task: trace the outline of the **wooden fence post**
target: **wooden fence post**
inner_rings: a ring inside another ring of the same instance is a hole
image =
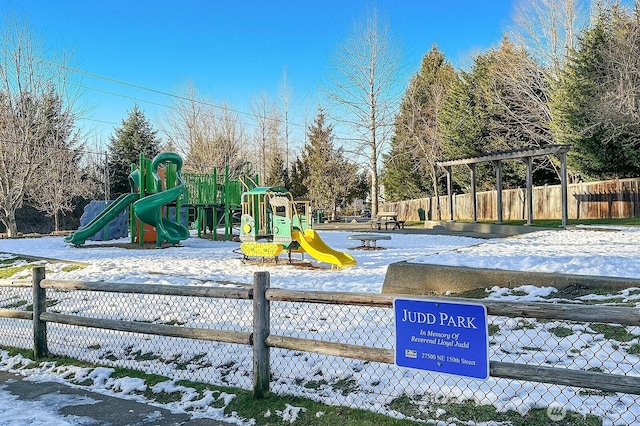
[[[47,336],[46,322],[40,320],[40,314],[46,312],[46,290],[40,286],[41,281],[45,279],[45,267],[34,267],[32,271],[33,295],[33,322],[34,344],[34,355],[36,359],[45,358],[48,356]]]
[[[270,359],[269,348],[266,344],[266,339],[270,333],[270,306],[269,302],[266,298],[266,291],[270,285],[270,276],[268,272],[255,272],[254,276],[253,303],[253,397],[260,399],[266,397],[269,391],[270,371]]]

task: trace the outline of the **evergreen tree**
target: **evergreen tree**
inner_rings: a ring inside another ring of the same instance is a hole
[[[385,200],[391,202],[395,201],[413,199],[423,197],[429,189],[429,185],[427,172],[421,167],[421,163],[418,158],[414,155],[414,150],[405,143],[400,143],[398,137],[394,136],[391,142],[391,148],[389,152],[384,155],[384,166],[381,178],[381,181],[384,186],[384,192]]]
[[[570,54],[568,64],[562,75],[552,102],[554,114],[553,128],[558,141],[574,145],[569,154],[570,167],[583,176],[600,179],[637,176],[640,172],[640,106],[636,100],[640,85],[637,77],[640,72],[640,63],[629,58],[640,58],[640,22],[639,10],[627,11],[618,4],[607,7],[600,7],[593,26],[581,34],[579,48]]]
[[[492,152],[541,147],[553,142],[548,105],[549,86],[543,72],[524,50],[517,48],[505,38],[497,49],[492,49],[477,56],[470,72],[462,71],[459,79],[454,81],[439,119],[442,126],[444,158],[450,159],[479,156]],[[525,169],[523,163],[511,161],[503,163],[503,182],[507,188],[523,186],[525,181]],[[481,163],[476,166],[476,176],[479,189],[493,189],[495,185],[495,174],[492,165]],[[468,171],[460,168],[454,168],[454,178],[462,187],[470,184]],[[547,169],[553,167],[549,159],[536,160],[536,169]],[[548,177],[548,172],[534,174],[534,181],[540,183],[538,176]]]
[[[309,173],[303,181],[308,190],[308,194],[315,208],[332,212],[332,217],[336,216],[338,207],[344,206],[350,202],[353,198],[358,176],[357,171],[357,166],[344,158],[342,149],[335,149],[333,142],[333,126],[324,124],[326,117],[324,111],[320,109],[313,124],[309,128],[308,136],[309,142],[305,145],[303,157]]]
[[[110,137],[109,154],[109,159],[108,163],[112,197],[114,198],[131,190],[128,177],[131,171],[131,164],[138,164],[140,153],[144,153],[145,156],[152,158],[160,152],[160,142],[157,136],[157,131],[152,126],[138,106],[136,104],[126,119],[122,121],[122,127],[115,129],[115,135]]]
[[[304,198],[308,197],[308,189],[306,186],[305,182],[309,175],[309,170],[306,162],[304,159],[304,152],[303,154],[303,158],[297,157],[291,166],[290,181],[290,185],[289,189],[292,194],[294,198]]]
[[[420,70],[414,75],[404,96],[395,124],[395,132],[389,153],[384,156],[384,169],[382,180],[385,187],[386,200],[392,201],[422,197],[426,194],[433,195],[438,193],[437,183],[440,173],[436,164],[442,155],[442,139],[437,118],[441,110],[452,83],[456,78],[455,70],[445,59],[444,55],[435,45],[423,57]]]
[[[283,187],[289,189],[291,185],[288,171],[287,171],[283,156],[279,151],[274,156],[273,160],[268,171],[268,174],[265,181],[266,185],[270,186],[274,186]]]

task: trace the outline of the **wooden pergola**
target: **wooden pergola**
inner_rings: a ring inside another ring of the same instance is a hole
[[[447,176],[447,191],[450,216],[450,221],[454,221],[452,167],[458,165],[465,165],[470,169],[471,185],[472,209],[472,221],[476,222],[477,218],[476,178],[475,171],[476,164],[486,162],[493,163],[496,170],[498,223],[503,223],[502,182],[502,162],[508,160],[523,160],[526,166],[526,179],[527,225],[531,225],[533,221],[533,208],[532,191],[533,183],[532,158],[541,156],[553,155],[561,161],[560,177],[561,181],[562,213],[562,226],[566,227],[568,223],[568,207],[566,155],[572,145],[550,145],[540,148],[524,149],[492,153],[480,156],[440,162],[436,163],[445,169]]]

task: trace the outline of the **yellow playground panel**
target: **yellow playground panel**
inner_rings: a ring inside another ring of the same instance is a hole
[[[350,254],[334,250],[328,246],[312,228],[310,204],[308,200],[294,200],[290,192],[281,187],[257,187],[242,193],[242,211],[240,231],[241,249],[245,256],[260,257],[276,257],[283,252],[292,253],[301,253],[306,252],[318,261],[328,263],[339,268],[356,265],[356,261]]]

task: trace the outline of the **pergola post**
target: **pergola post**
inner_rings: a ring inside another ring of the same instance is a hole
[[[526,165],[526,202],[527,220],[526,225],[533,225],[533,210],[532,189],[533,185],[532,166],[532,157],[527,157],[523,158]]]
[[[452,166],[446,166],[445,169],[447,177],[447,190],[449,210],[449,221],[454,222],[454,214],[453,191]]]
[[[496,171],[496,185],[497,195],[496,199],[497,209],[497,223],[502,225],[503,221],[503,204],[502,193],[503,189],[502,182],[502,164],[500,160],[495,160],[497,161],[493,161]]]
[[[566,228],[568,224],[568,187],[567,176],[566,157],[566,153],[567,152],[563,151],[556,154],[556,157],[560,160],[561,164],[560,175],[561,183],[562,223],[562,227]]]
[[[472,221],[473,223],[477,222],[477,212],[476,181],[475,164],[468,164],[467,166],[470,171],[471,188],[472,210]]]

